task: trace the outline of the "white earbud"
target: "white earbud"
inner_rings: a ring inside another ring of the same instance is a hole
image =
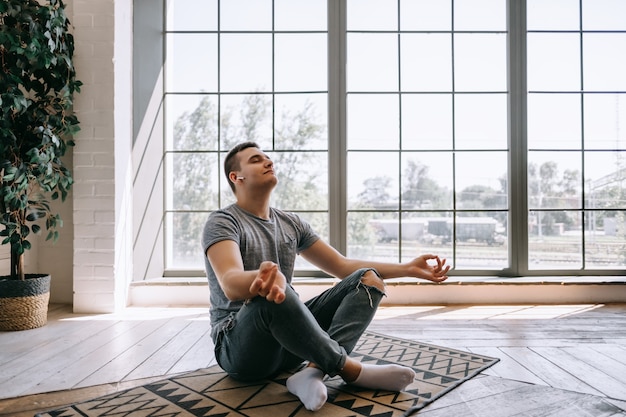
[[[237,180],[241,180],[245,179],[245,177],[237,176],[236,178]]]

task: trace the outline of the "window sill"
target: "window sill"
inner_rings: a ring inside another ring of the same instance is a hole
[[[383,300],[383,305],[517,304],[551,304],[626,303],[626,276],[614,276],[582,277],[570,276],[568,277],[527,277],[511,278],[489,277],[452,277],[444,283],[438,284],[412,278],[399,278],[387,280],[386,296]],[[208,306],[209,292],[206,278],[190,277],[162,278],[132,283],[129,292],[129,306]],[[296,278],[294,282],[294,286],[302,299],[306,300],[320,293],[333,285],[337,280],[330,278]]]

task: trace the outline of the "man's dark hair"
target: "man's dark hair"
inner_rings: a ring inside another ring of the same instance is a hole
[[[225,159],[224,164],[224,170],[227,181],[232,191],[235,192],[235,186],[233,182],[229,179],[229,172],[240,170],[240,161],[236,154],[248,148],[255,148],[260,149],[257,143],[252,141],[248,141],[239,144],[233,147],[228,153]]]

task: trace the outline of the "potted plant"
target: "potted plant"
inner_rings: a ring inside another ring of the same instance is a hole
[[[46,324],[50,283],[50,276],[46,274],[26,274],[24,268],[24,255],[31,247],[31,234],[38,234],[45,228],[47,232],[46,240],[56,241],[62,221],[51,205],[52,200],[60,199],[64,201],[73,182],[71,171],[62,160],[69,147],[74,145],[71,137],[79,130],[77,117],[72,112],[73,94],[80,91],[81,82],[77,80],[73,63],[74,43],[62,0],[48,0],[45,4],[32,0],[3,0],[0,4],[0,194],[0,237],[1,243],[10,245],[10,274],[0,276],[0,330],[22,330],[41,326]]]

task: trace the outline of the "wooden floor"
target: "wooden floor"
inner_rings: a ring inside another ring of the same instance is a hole
[[[470,380],[419,412],[420,417],[467,416],[492,417],[515,416],[561,416],[568,417],[591,416],[626,416],[626,304],[618,305],[385,307],[380,309],[369,329],[388,335],[467,350],[500,358],[500,362],[482,374]],[[48,324],[43,328],[19,332],[0,332],[0,416],[22,417],[162,378],[166,376],[193,370],[215,364],[209,332],[208,308],[131,308],[119,315],[73,315],[69,306],[51,305]]]

